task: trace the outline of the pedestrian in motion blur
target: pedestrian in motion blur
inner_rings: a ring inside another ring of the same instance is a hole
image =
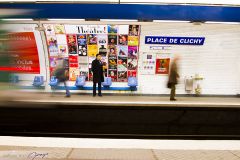
[[[171,63],[169,76],[168,85],[167,87],[171,89],[170,97],[170,101],[176,101],[175,96],[176,92],[175,94],[176,90],[176,86],[178,83],[179,74],[178,71],[178,66],[179,56],[175,56],[172,63]]]
[[[104,82],[103,68],[103,64],[101,60],[101,56],[102,55],[98,54],[96,55],[96,59],[92,61],[92,65],[93,79],[93,97],[97,96],[96,95],[96,84],[98,84],[98,96],[102,97],[101,88],[101,82]]]
[[[65,68],[65,61],[63,60],[58,60],[57,62],[57,66],[53,73],[54,77],[55,75],[58,80],[58,83],[64,83],[65,91],[66,89],[66,97],[70,97],[71,95],[67,85],[68,76],[68,72],[69,73],[67,68]]]

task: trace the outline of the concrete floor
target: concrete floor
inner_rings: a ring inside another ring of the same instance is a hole
[[[105,95],[102,97],[92,97],[92,95],[88,95],[74,94],[69,98],[65,98],[63,93],[61,94],[56,94],[53,96],[48,93],[34,93],[24,92],[20,92],[17,94],[15,93],[16,96],[12,96],[15,97],[11,99],[11,101],[18,102],[31,102],[49,104],[53,103],[56,104],[56,103],[72,105],[84,105],[84,106],[88,105],[111,106],[164,106],[175,107],[177,106],[192,107],[196,106],[197,107],[240,107],[240,97],[177,97],[177,101],[169,101],[169,97],[147,96],[130,96],[122,95],[124,96],[116,95],[117,96],[111,95]]]
[[[3,160],[63,160],[240,160],[240,150],[166,150],[144,149],[100,149],[78,148],[48,148],[30,147],[4,146],[0,146],[0,159]]]

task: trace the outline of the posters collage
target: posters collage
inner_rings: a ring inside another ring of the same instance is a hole
[[[57,64],[57,61],[62,60],[65,62],[65,67],[69,69],[69,80],[75,81],[78,75],[82,75],[86,76],[86,81],[92,81],[93,76],[91,70],[91,63],[95,58],[97,53],[102,55],[103,68],[105,76],[111,77],[113,82],[127,82],[128,76],[137,76],[138,60],[139,45],[140,25],[76,25],[48,24],[44,24],[47,41],[50,60],[50,72],[52,73]]]

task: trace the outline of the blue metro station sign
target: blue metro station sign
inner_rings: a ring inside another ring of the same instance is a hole
[[[203,45],[205,40],[205,37],[172,37],[156,36],[145,36],[145,44],[159,44],[176,45]]]

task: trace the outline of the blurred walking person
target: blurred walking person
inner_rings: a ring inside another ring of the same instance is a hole
[[[65,65],[64,60],[58,60],[57,62],[57,66],[53,73],[56,78],[58,79],[58,83],[64,83],[65,91],[66,89],[66,97],[70,97],[71,95],[67,85],[68,77],[69,73],[67,68],[65,68]]]
[[[96,59],[92,61],[92,65],[93,79],[93,97],[97,96],[96,95],[96,84],[98,84],[98,96],[102,97],[101,88],[101,83],[104,82],[103,68],[103,64],[101,60],[101,56],[102,55],[98,54],[96,55]]]
[[[179,56],[175,56],[177,57],[174,57],[172,64],[171,62],[169,77],[168,84],[168,88],[172,89],[171,90],[170,95],[170,101],[176,101],[175,97],[176,93],[176,86],[178,83],[179,75],[178,70],[178,66]]]

